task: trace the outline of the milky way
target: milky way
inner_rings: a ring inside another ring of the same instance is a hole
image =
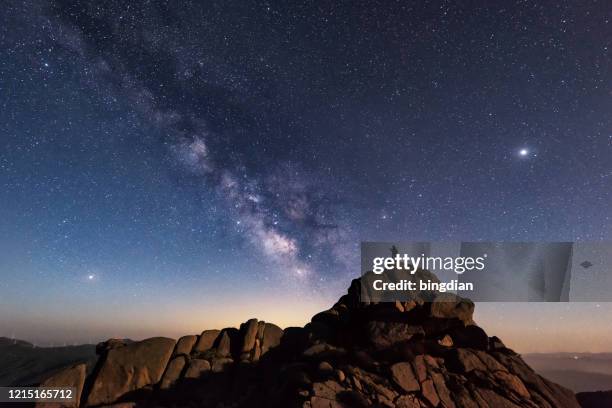
[[[359,240],[606,240],[612,235],[612,115],[611,6],[605,2],[558,5],[500,1],[478,6],[449,2],[216,2],[42,1],[9,1],[1,12],[1,87],[0,216],[12,222],[0,234],[0,249],[8,255],[0,265],[10,295],[0,298],[0,305],[31,320],[38,309],[23,302],[36,294],[36,305],[52,304],[62,323],[87,317],[86,304],[104,305],[153,320],[157,302],[178,310],[216,305],[222,295],[271,306],[277,297],[295,299],[296,309],[285,311],[301,322],[319,305],[332,303],[359,271]],[[74,297],[74,308],[64,305],[66,297]]]

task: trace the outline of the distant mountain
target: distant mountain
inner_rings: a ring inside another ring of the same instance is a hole
[[[599,408],[612,407],[612,391],[607,391],[605,392],[591,392],[581,393],[577,394],[577,398],[582,408]]]
[[[82,362],[91,365],[96,359],[95,346],[89,345],[58,347],[37,347],[25,341],[0,337],[0,386],[18,385],[22,386],[39,383],[44,376],[62,367],[72,364]]]
[[[541,353],[539,354],[527,354],[523,355],[523,359],[535,370],[540,374],[576,392],[595,391],[603,391],[612,389],[612,353]]]

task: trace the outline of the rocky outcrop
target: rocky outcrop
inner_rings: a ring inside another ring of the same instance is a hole
[[[40,383],[40,387],[48,387],[52,388],[57,387],[70,387],[74,389],[75,393],[74,398],[69,401],[71,402],[44,402],[36,403],[36,408],[74,408],[78,406],[80,401],[86,376],[87,369],[86,364],[77,364],[60,370],[55,373]]]
[[[447,294],[422,293],[407,302],[379,303],[360,301],[360,280],[354,280],[347,293],[330,309],[315,315],[306,327],[281,329],[272,324],[252,319],[238,327],[204,331],[198,336],[184,336],[175,345],[173,340],[158,338],[130,344],[120,341],[110,341],[99,345],[100,359],[94,372],[89,376],[82,400],[89,407],[138,401],[138,406],[259,407],[298,407],[305,408],[338,407],[472,408],[509,407],[578,408],[578,402],[572,392],[539,376],[497,337],[491,337],[473,321],[474,305],[471,301]]]
[[[113,341],[113,347],[106,347],[102,346],[98,348],[102,354],[97,371],[86,401],[88,406],[111,404],[132,391],[140,390],[158,384],[165,370],[175,345],[175,340],[159,337],[129,344],[121,344]]]

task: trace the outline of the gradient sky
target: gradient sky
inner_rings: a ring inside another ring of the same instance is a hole
[[[301,325],[340,296],[359,271],[359,241],[468,240],[609,240],[612,235],[612,23],[612,4],[605,1],[553,3],[488,1],[479,6],[458,2],[266,2],[232,1],[208,2],[44,1],[8,1],[0,13],[0,334],[43,343],[96,341],[113,336],[137,338],[152,335],[177,335],[236,324],[254,316],[283,325]],[[612,351],[611,304],[478,304],[477,321],[518,351]]]

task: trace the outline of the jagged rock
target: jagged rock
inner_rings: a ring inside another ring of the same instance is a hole
[[[173,355],[176,356],[182,354],[189,356],[194,346],[198,339],[198,337],[194,335],[188,335],[180,338],[177,342]]]
[[[423,382],[427,377],[427,367],[425,361],[425,356],[421,355],[415,358],[414,362],[416,374],[419,381],[419,382]]]
[[[167,389],[174,385],[178,380],[183,370],[187,363],[187,359],[184,355],[179,355],[171,360],[166,369],[161,381],[160,385],[160,389]]]
[[[419,383],[416,378],[410,363],[406,362],[401,362],[395,364],[391,366],[391,372],[393,381],[406,392],[411,392],[420,390]]]
[[[398,408],[421,408],[421,404],[415,395],[401,395],[395,402],[395,406]]]
[[[348,408],[343,404],[333,400],[329,400],[324,398],[321,398],[316,396],[311,398],[310,403],[310,407],[313,408]]]
[[[516,376],[508,372],[504,369],[503,371],[495,371],[493,375],[501,384],[510,391],[514,392],[520,396],[528,399],[531,395],[521,380]]]
[[[191,379],[196,379],[201,377],[207,372],[211,371],[211,366],[208,360],[201,359],[192,359],[190,362],[188,367],[184,374],[184,378]]]
[[[435,298],[431,306],[431,316],[435,318],[453,319],[454,318],[458,319],[466,325],[473,324],[473,314],[475,306],[471,300],[459,297],[459,296],[449,293],[440,293]]]
[[[175,340],[167,338],[156,337],[109,350],[95,378],[87,400],[87,405],[92,406],[112,403],[131,391],[137,390],[149,385],[157,384],[161,378],[175,345]]]
[[[492,350],[502,350],[506,349],[506,347],[504,343],[497,337],[496,336],[492,336],[489,340],[489,348]]]
[[[427,379],[421,383],[421,391],[423,396],[429,403],[435,407],[437,407],[440,402],[440,399],[437,393],[432,379]]]
[[[461,372],[468,373],[474,370],[486,371],[488,369],[485,365],[472,350],[460,348],[453,351],[452,358],[459,364],[458,368],[459,368]]]
[[[194,352],[204,352],[209,350],[213,348],[215,341],[218,337],[220,333],[220,330],[204,330],[201,334],[196,344],[193,349]]]
[[[366,324],[367,335],[370,342],[377,348],[387,348],[397,343],[409,340],[415,335],[419,335],[423,336],[425,333],[423,327],[400,322],[371,321]]]
[[[225,330],[221,333],[220,341],[217,347],[216,354],[221,357],[223,357],[230,356],[231,350],[231,342],[229,334],[229,332]]]
[[[457,408],[453,401],[449,390],[446,385],[445,379],[443,375],[437,372],[432,372],[431,377],[433,381],[436,392],[441,402],[443,408]]]
[[[241,326],[240,330],[243,335],[242,349],[242,353],[249,352],[254,348],[255,344],[255,340],[257,339],[258,325],[258,319],[250,319],[245,323]]]
[[[79,406],[81,396],[86,376],[86,364],[78,364],[59,370],[40,383],[40,387],[49,387],[53,388],[58,387],[74,387],[75,391],[74,398],[68,402],[41,402],[34,404],[38,408],[75,408]]]
[[[336,382],[332,380],[330,380],[323,382],[318,382],[313,384],[313,391],[315,396],[326,399],[331,400],[336,400],[337,393],[339,393],[345,390],[341,385]]]

